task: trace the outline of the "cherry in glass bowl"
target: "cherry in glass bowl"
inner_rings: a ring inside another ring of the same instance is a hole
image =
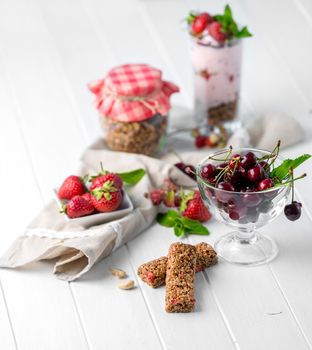
[[[224,149],[217,152],[203,159],[197,167],[196,172],[197,181],[201,196],[206,206],[215,214],[215,218],[219,221],[234,229],[234,231],[227,234],[218,239],[215,244],[215,248],[219,256],[228,262],[236,264],[247,265],[259,265],[273,260],[278,255],[278,247],[274,240],[270,237],[262,234],[256,230],[274,220],[283,210],[288,201],[290,193],[290,185],[279,186],[260,191],[248,187],[248,179],[245,184],[243,179],[246,174],[242,174],[239,179],[231,179],[233,186],[223,186],[223,188],[217,188],[216,185],[207,180],[207,165],[211,164],[220,171],[224,165],[224,159],[229,155],[229,149]],[[244,157],[250,151],[257,157],[258,161],[264,156],[268,156],[272,153],[264,150],[242,148],[232,150],[232,155],[239,154]],[[284,160],[279,155],[273,165],[278,166]],[[248,171],[248,164],[244,167]],[[206,171],[206,177],[202,176]]]

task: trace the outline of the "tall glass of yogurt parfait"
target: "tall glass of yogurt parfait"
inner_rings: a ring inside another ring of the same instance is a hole
[[[241,66],[242,56],[242,39],[251,35],[246,27],[239,29],[233,18],[229,5],[226,6],[223,14],[212,16],[206,12],[198,13],[191,13],[188,18],[189,30],[191,37],[191,58],[194,74],[195,115],[199,124],[218,125],[226,124],[230,128],[236,124],[240,85]]]

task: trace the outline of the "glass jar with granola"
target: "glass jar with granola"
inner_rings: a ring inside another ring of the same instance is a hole
[[[96,96],[96,107],[100,114],[100,121],[105,133],[105,140],[108,147],[113,150],[118,151],[134,153],[140,153],[152,156],[159,154],[165,142],[168,115],[170,108],[170,98],[171,94],[179,91],[178,87],[174,84],[163,80],[161,71],[145,64],[128,64],[111,69],[105,78],[89,84],[89,88]]]

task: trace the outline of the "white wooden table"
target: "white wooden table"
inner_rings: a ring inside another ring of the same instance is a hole
[[[243,268],[221,263],[206,272],[197,275],[197,311],[190,314],[168,314],[164,312],[164,289],[153,290],[136,279],[137,288],[129,293],[116,289],[116,281],[107,274],[107,266],[117,266],[126,270],[134,280],[137,266],[149,259],[165,254],[169,244],[176,239],[170,230],[155,225],[98,265],[82,279],[70,284],[57,280],[51,273],[51,264],[45,263],[15,271],[0,269],[0,350],[156,349],[268,350],[312,349],[312,182],[311,177],[298,184],[297,188],[305,209],[300,221],[291,223],[282,216],[263,230],[276,239],[280,248],[280,256],[268,265],[255,268]],[[1,219],[0,248],[1,254],[51,196],[51,188],[75,170],[81,151],[101,133],[86,83],[102,76],[110,67],[127,62],[146,62],[163,69],[165,78],[179,84],[182,92],[173,98],[174,105],[186,108],[192,108],[192,76],[188,53],[187,36],[180,21],[191,8],[220,11],[224,4],[216,0],[207,1],[69,0],[0,0],[0,91]],[[266,111],[283,111],[295,116],[308,129],[312,129],[312,0],[236,0],[230,2],[240,23],[248,24],[255,38],[246,40],[244,55],[242,95],[242,115],[251,116]],[[205,240],[211,243],[228,229],[212,222],[209,226],[212,233]],[[285,151],[285,156],[312,151],[312,142],[307,142]],[[312,175],[311,163],[302,167]],[[190,237],[192,242],[199,242],[198,237]],[[179,117],[180,109],[176,109],[175,117]]]

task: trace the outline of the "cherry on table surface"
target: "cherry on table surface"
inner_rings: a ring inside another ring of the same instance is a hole
[[[284,211],[285,215],[290,221],[294,221],[300,218],[301,214],[301,212],[302,204],[296,201],[293,201],[292,203],[285,206]]]

